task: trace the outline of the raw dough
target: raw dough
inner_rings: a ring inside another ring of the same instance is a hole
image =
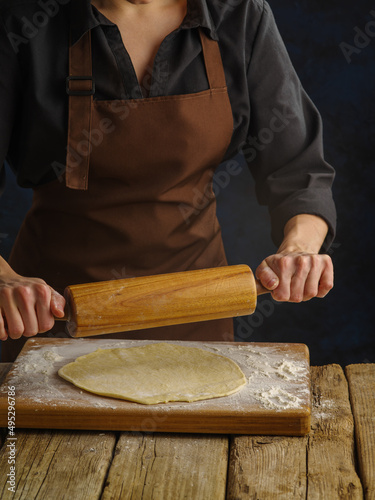
[[[236,363],[228,358],[202,349],[166,343],[156,343],[143,346],[125,348],[99,349],[92,353],[79,357],[73,362],[62,367],[58,372],[61,377],[81,388],[100,395],[118,398],[145,404],[165,403],[171,401],[194,401],[230,395],[246,384],[246,379],[242,371]]]

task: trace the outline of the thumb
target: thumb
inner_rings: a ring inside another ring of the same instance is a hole
[[[258,267],[255,272],[256,278],[260,281],[263,286],[269,290],[274,290],[279,284],[279,279],[276,273],[269,266],[265,259]]]
[[[51,290],[51,313],[55,316],[61,319],[64,315],[64,310],[66,302],[64,297],[61,295],[56,291],[52,289]]]

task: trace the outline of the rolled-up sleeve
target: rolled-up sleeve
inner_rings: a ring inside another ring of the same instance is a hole
[[[268,5],[265,1],[255,36],[252,41],[247,72],[250,106],[250,125],[246,144],[242,150],[255,180],[257,197],[260,204],[268,206],[271,219],[273,241],[278,246],[283,238],[283,230],[287,221],[294,216],[303,213],[320,216],[328,223],[329,231],[321,251],[326,251],[332,242],[335,234],[336,214],[331,188],[335,173],[333,168],[324,160],[322,140],[322,124],[320,116],[314,105],[303,89],[290,60]]]
[[[4,191],[5,179],[4,162],[7,155],[13,127],[15,120],[18,100],[21,100],[20,91],[20,71],[17,56],[9,40],[6,30],[0,16],[0,194]]]

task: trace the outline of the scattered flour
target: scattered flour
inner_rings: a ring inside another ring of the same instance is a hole
[[[248,384],[240,393],[256,401],[260,407],[278,411],[308,407],[310,403],[310,390],[309,385],[310,369],[307,360],[296,359],[292,352],[278,349],[276,345],[272,346],[255,346],[250,344],[245,346],[230,346],[231,353],[237,353],[233,358],[248,376]]]
[[[29,372],[38,373],[46,375],[51,375],[54,371],[53,364],[54,362],[63,360],[64,358],[57,353],[57,347],[51,347],[47,350],[45,350],[39,354],[36,352],[30,352],[25,355],[23,359],[23,362],[18,369],[21,373],[24,372]]]
[[[288,380],[292,380],[294,379],[304,372],[305,368],[301,366],[300,366],[294,362],[284,360],[281,362],[276,364],[277,369],[276,374],[279,377]]]
[[[208,350],[230,357],[241,367],[249,383],[236,393],[220,399],[220,407],[234,413],[243,414],[244,408],[249,405],[260,410],[283,411],[289,409],[305,408],[310,406],[310,394],[309,383],[310,371],[308,362],[287,351],[287,344],[272,344],[251,344],[247,345],[173,341],[174,344],[181,344]],[[99,348],[129,347],[159,341],[84,339],[56,339],[53,344],[47,341],[45,346],[32,346],[26,354],[15,363],[8,383],[16,386],[18,401],[23,394],[42,406],[46,401],[58,411],[60,406],[79,407],[90,405],[101,410],[115,410],[128,403],[121,400],[103,397],[80,390],[58,376],[57,372],[59,368],[80,356],[94,351]],[[190,403],[172,403],[157,405],[158,412],[168,412],[174,409],[189,412],[201,407],[208,410],[217,405],[217,399],[212,399]]]
[[[283,389],[279,387],[272,387],[268,390],[263,392],[258,393],[257,396],[258,401],[268,408],[274,409],[287,408],[296,408],[300,407],[301,403],[301,399]]]
[[[43,353],[43,357],[45,360],[52,361],[59,361],[64,359],[62,355],[61,357],[56,351],[55,348],[51,348],[51,349]]]

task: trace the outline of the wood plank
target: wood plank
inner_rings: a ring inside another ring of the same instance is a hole
[[[345,371],[349,385],[350,398],[355,424],[355,435],[356,439],[358,463],[366,500],[375,500],[375,364],[354,364],[346,367]]]
[[[309,431],[311,410],[309,355],[307,347],[302,344],[188,342],[176,341],[175,344],[204,349],[212,353],[224,355],[238,363],[249,382],[240,391],[225,397],[209,399],[190,403],[181,402],[147,405],[97,395],[80,389],[58,375],[59,368],[81,356],[102,348],[143,346],[151,342],[146,340],[80,339],[37,338],[28,340],[0,389],[0,426],[7,421],[7,403],[6,392],[8,383],[16,386],[17,400],[17,426],[22,428],[73,429],[122,431],[180,432],[185,433],[303,435]],[[144,427],[142,423],[152,421],[153,428]]]
[[[307,494],[307,500],[338,498],[355,500],[363,498],[362,486],[355,467],[354,440],[354,423],[349,400],[348,385],[342,368],[338,365],[329,365],[320,367],[312,367],[312,391],[313,399],[311,432],[308,437],[307,456],[308,489]]]
[[[10,370],[12,366],[12,363],[0,363],[0,384],[1,384]],[[4,427],[0,428],[0,449],[2,445],[3,446],[8,431],[7,427]]]
[[[5,446],[0,450],[0,498],[16,500],[49,500],[53,499],[66,500],[96,500],[100,498],[105,478],[111,461],[116,438],[113,433],[58,431],[32,431],[16,430],[16,457],[15,494],[8,491],[7,474],[9,473],[8,452]]]
[[[177,500],[181,499],[208,500],[223,500],[225,496],[228,450],[228,437],[194,435],[122,433],[117,444],[112,465],[107,480],[103,495],[102,500],[150,500]]]
[[[350,406],[347,383],[342,369],[337,364],[323,367],[312,368],[312,389],[313,399],[311,432],[306,438],[284,437],[273,438],[238,436],[232,439],[230,452],[227,500],[255,498],[274,499],[306,498],[310,500],[318,499],[343,498],[357,499],[362,498],[362,487],[355,469],[354,444],[354,424]]]
[[[307,483],[306,474],[306,449],[307,437],[285,437],[237,436],[232,438],[229,459],[227,500],[269,499],[275,500],[305,499]]]

